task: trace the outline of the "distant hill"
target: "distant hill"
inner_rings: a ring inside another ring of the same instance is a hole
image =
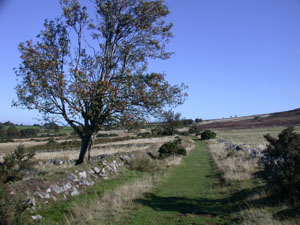
[[[258,115],[249,117],[245,117],[245,119],[238,118],[225,121],[219,120],[215,122],[199,124],[198,127],[201,129],[237,129],[254,128],[258,128],[274,126],[300,126],[300,108],[298,109],[288,111],[272,113],[270,114]]]

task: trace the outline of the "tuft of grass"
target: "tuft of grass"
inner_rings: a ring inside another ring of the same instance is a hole
[[[95,198],[91,201],[84,201],[77,205],[72,208],[72,213],[65,220],[64,224],[116,224],[120,222],[126,218],[127,213],[128,209],[132,208],[134,199],[142,197],[142,194],[150,190],[154,186],[158,179],[157,177],[149,176],[145,176],[134,180],[122,185],[113,190],[106,192],[103,196],[99,196]]]
[[[129,168],[132,170],[136,170],[136,171],[152,173],[158,170],[162,169],[163,166],[161,161],[153,159],[148,155],[145,153],[139,153],[133,158],[129,161]]]
[[[66,218],[72,218],[77,221],[79,222],[70,224],[87,224],[79,221],[84,221],[83,218],[75,218],[76,214],[75,212],[79,210],[79,209],[84,210],[83,206],[87,207],[90,203],[93,206],[95,199],[100,199],[103,197],[104,193],[109,192],[122,185],[126,183],[142,177],[144,174],[134,171],[129,171],[127,170],[122,172],[119,176],[109,180],[105,180],[91,187],[86,189],[84,193],[78,196],[71,197],[64,201],[57,202],[48,206],[44,206],[42,209],[37,211],[36,214],[40,214],[43,218],[43,224],[66,224]]]
[[[253,158],[246,152],[236,152],[229,150],[227,150],[225,146],[215,140],[211,140],[207,143],[209,143],[209,148],[215,163],[221,175],[225,182],[229,183],[234,182],[246,180],[250,179],[255,171],[257,171],[258,167],[258,159]]]

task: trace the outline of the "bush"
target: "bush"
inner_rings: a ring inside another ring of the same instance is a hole
[[[193,120],[191,119],[186,119],[182,120],[183,125],[186,127],[192,124],[193,122]]]
[[[267,160],[264,160],[264,170],[266,177],[268,186],[270,191],[277,194],[281,194],[287,197],[295,199],[300,201],[300,134],[293,132],[294,128],[290,127],[285,129],[278,135],[278,139],[271,137],[269,134],[264,136],[269,143],[267,147],[263,152]]]
[[[168,157],[174,155],[186,155],[186,150],[179,144],[175,142],[168,142],[166,143],[165,143],[160,147],[158,153],[159,151],[159,156],[162,158]]]
[[[49,139],[48,140],[47,145],[54,145],[58,143],[58,142],[55,141],[55,139],[51,138]]]
[[[0,180],[2,183],[6,183],[10,181],[20,180],[23,176],[22,172],[27,169],[31,168],[33,164],[32,160],[36,152],[32,151],[26,151],[23,145],[19,145],[16,150],[12,153],[7,154],[4,158],[4,162],[0,164]]]
[[[179,132],[175,129],[171,127],[157,127],[151,130],[151,134],[154,136],[171,136]]]
[[[28,203],[24,200],[19,200],[12,198],[7,187],[1,184],[0,185],[0,223],[1,225],[20,224],[26,224],[26,222],[22,216],[24,213],[29,207]]]
[[[203,121],[201,118],[196,118],[195,121],[197,123],[199,123]]]
[[[141,132],[143,133],[139,133],[138,132],[137,137],[148,138],[152,136],[150,133],[151,132]]]
[[[179,132],[175,133],[183,136],[189,136],[189,132],[187,131],[181,131],[183,132]]]
[[[40,131],[39,129],[33,128],[28,128],[26,129],[21,129],[20,132],[21,137],[36,137],[37,135]]]
[[[191,134],[195,134],[198,130],[197,127],[193,126],[194,127],[190,127],[188,131],[190,135]]]
[[[14,140],[10,138],[6,138],[4,139],[0,139],[0,143],[7,143],[14,142]]]
[[[97,136],[97,138],[110,137],[117,137],[118,135],[119,134],[111,133],[101,133],[97,134],[96,138]],[[76,131],[75,134],[77,135]]]
[[[20,136],[20,133],[16,127],[12,126],[8,128],[7,131],[7,136],[11,138],[18,137]]]
[[[207,130],[201,133],[201,139],[204,140],[212,139],[216,137],[216,133],[212,131],[208,130]]]

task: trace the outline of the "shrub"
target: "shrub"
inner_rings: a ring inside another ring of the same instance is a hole
[[[141,132],[143,133],[138,133],[137,136],[138,137],[146,138],[151,137],[151,136],[150,132]]]
[[[20,135],[20,133],[16,127],[12,126],[8,128],[7,131],[7,136],[11,138],[15,137],[19,137]]]
[[[29,207],[28,203],[24,200],[20,200],[12,198],[7,187],[2,184],[0,184],[0,223],[1,225],[20,224],[27,224],[23,217],[22,216],[24,213]]]
[[[7,154],[4,158],[4,162],[0,164],[0,180],[2,183],[6,183],[10,181],[20,180],[23,176],[22,172],[27,169],[29,169],[32,165],[33,164],[32,160],[36,152],[32,151],[26,151],[23,145],[19,145],[16,150],[12,153]]]
[[[182,121],[182,122],[184,126],[188,126],[192,124],[193,122],[193,120],[191,119],[185,119],[183,120]]]
[[[54,140],[56,139],[51,138],[49,139],[48,140],[47,145],[53,145],[59,143]]]
[[[197,123],[199,123],[203,121],[201,118],[196,118],[195,121]]]
[[[267,160],[264,160],[264,170],[266,177],[268,186],[270,191],[277,194],[281,194],[287,197],[294,198],[298,200],[300,199],[300,134],[293,132],[294,128],[290,127],[285,129],[278,135],[278,139],[271,137],[269,134],[264,136],[269,143],[267,147],[263,152]]]
[[[179,132],[175,129],[171,127],[157,127],[151,130],[151,134],[154,136],[171,136]]]
[[[168,157],[174,155],[186,155],[186,150],[179,144],[175,142],[168,142],[166,143],[165,143],[160,147],[158,153],[159,151],[159,156],[162,158]]]
[[[187,131],[183,131],[181,132],[176,132],[176,134],[184,136],[189,136],[189,132]]]
[[[216,133],[212,131],[208,130],[207,130],[201,133],[201,139],[204,140],[212,139],[216,137]]]
[[[40,131],[39,129],[33,128],[28,128],[26,129],[21,129],[20,132],[21,137],[36,137],[37,135]]]
[[[6,138],[4,139],[0,139],[0,143],[7,143],[14,142],[14,140],[10,138]]]
[[[188,131],[190,135],[191,134],[195,134],[197,131],[198,130],[197,127],[193,126],[194,127],[190,127]]]
[[[109,137],[118,137],[118,134],[112,133],[100,133],[99,134],[98,133],[96,137],[98,138]],[[77,134],[76,131],[75,134]]]

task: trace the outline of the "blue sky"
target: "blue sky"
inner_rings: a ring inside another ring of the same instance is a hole
[[[249,115],[294,109],[300,107],[300,0],[166,0],[172,14],[167,19],[174,24],[174,37],[167,48],[175,53],[170,60],[164,61],[154,60],[149,65],[149,71],[158,72],[165,72],[169,81],[173,84],[183,82],[189,86],[188,92],[189,96],[185,104],[176,109],[186,118],[202,118],[207,119]],[[35,38],[41,29],[44,19],[51,19],[60,15],[59,0],[0,0],[0,97],[0,122],[11,121],[16,123],[31,124],[37,122],[33,118],[37,117],[36,113],[11,107],[12,99],[16,98],[14,90],[16,83],[16,77],[13,71],[13,67],[17,67],[20,62],[20,55],[17,48],[19,42]]]

